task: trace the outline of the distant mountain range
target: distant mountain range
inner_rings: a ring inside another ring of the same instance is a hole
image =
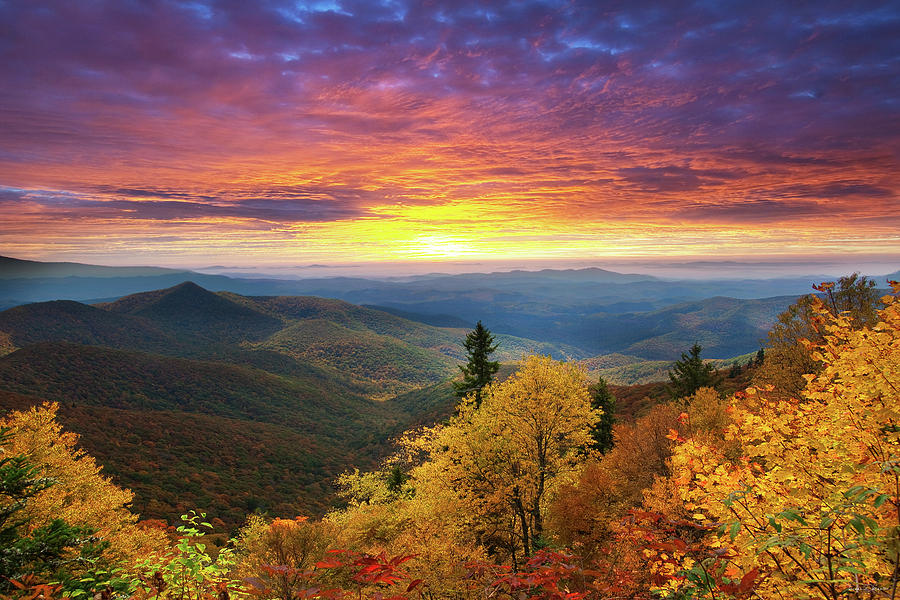
[[[245,279],[145,267],[105,267],[67,263],[41,263],[7,258],[0,260],[0,308],[38,301],[65,299],[87,302],[113,301],[125,295],[168,288],[189,280],[207,289],[251,296],[312,296],[338,299],[432,326],[469,329],[480,319],[495,333],[552,344],[557,356],[583,357],[620,351],[651,360],[675,358],[687,346],[698,340],[705,347],[707,356],[725,358],[756,350],[776,315],[801,294],[810,293],[820,277],[785,279],[686,280],[668,281],[645,275],[622,274],[600,269],[521,271],[451,275],[426,275],[400,279],[323,278],[295,280],[273,279]],[[317,333],[329,338],[340,337],[334,327],[320,324]],[[314,349],[294,347],[293,353],[316,353]],[[281,336],[282,351],[292,345]],[[885,276],[875,280],[883,286]],[[888,277],[900,278],[900,272]]]
[[[180,270],[155,267],[112,267],[69,262],[43,262],[17,259],[0,256],[0,280],[22,278],[28,279],[39,278],[86,277],[108,278],[113,277],[152,277],[185,272]]]
[[[402,281],[343,278],[289,281],[237,279],[155,268],[125,268],[2,259],[0,263],[0,294],[12,307],[0,313],[0,410],[23,407],[46,400],[59,402],[62,424],[82,435],[82,444],[120,483],[137,491],[136,508],[147,516],[174,517],[193,507],[207,509],[234,527],[247,511],[261,508],[277,514],[320,513],[328,506],[333,478],[351,465],[367,468],[389,449],[391,438],[407,428],[446,415],[455,401],[449,381],[464,358],[462,340],[476,320],[482,320],[495,334],[501,348],[495,357],[508,364],[531,352],[582,362],[592,372],[618,383],[648,382],[665,377],[666,367],[695,341],[704,346],[704,356],[725,359],[756,351],[777,315],[808,287],[809,281],[674,282],[595,269],[417,277]],[[790,293],[755,299],[706,294],[729,289],[745,296],[787,289]]]

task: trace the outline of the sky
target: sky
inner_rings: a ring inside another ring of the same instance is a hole
[[[475,264],[479,261],[596,264],[617,260],[809,260],[877,257],[900,266],[900,4],[893,2],[680,2],[530,1],[502,2],[370,0],[248,1],[0,0],[0,254],[21,258],[115,264],[267,266],[368,263]]]

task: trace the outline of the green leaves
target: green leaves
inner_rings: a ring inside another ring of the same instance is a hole
[[[499,362],[489,361],[489,356],[497,349],[498,345],[493,343],[494,339],[490,331],[478,321],[475,329],[467,335],[464,344],[468,361],[466,365],[459,367],[463,376],[462,381],[454,382],[455,393],[461,398],[473,393],[475,394],[476,404],[480,404],[482,389],[491,383],[494,375],[499,369]]]
[[[676,362],[668,373],[670,381],[668,388],[673,400],[683,399],[687,398],[702,388],[706,387],[716,389],[721,383],[721,378],[713,367],[703,361],[700,357],[702,347],[696,342],[689,351],[689,355],[682,352],[681,359]]]

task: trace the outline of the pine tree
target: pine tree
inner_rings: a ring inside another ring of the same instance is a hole
[[[481,399],[481,392],[484,387],[491,383],[493,376],[499,369],[499,362],[490,361],[489,356],[497,349],[498,345],[494,343],[493,334],[478,321],[475,329],[467,335],[464,344],[468,361],[466,366],[459,365],[463,375],[462,381],[453,383],[458,397],[464,397],[470,393],[475,392],[476,405],[480,405]]]
[[[601,453],[606,453],[614,446],[613,426],[615,422],[615,410],[616,400],[613,394],[609,391],[607,383],[601,375],[598,382],[590,387],[591,397],[591,408],[595,410],[599,409],[602,413],[599,420],[591,429],[593,440],[592,448]]]
[[[681,353],[681,359],[676,362],[668,373],[670,378],[669,391],[673,399],[687,398],[703,387],[717,388],[721,382],[721,378],[712,366],[705,363],[700,357],[702,347],[696,342],[690,349],[689,354]]]

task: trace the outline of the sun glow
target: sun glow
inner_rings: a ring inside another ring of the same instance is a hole
[[[714,256],[845,252],[900,253],[900,174],[896,120],[895,70],[886,69],[895,37],[877,38],[891,28],[871,28],[885,15],[847,7],[841,36],[766,31],[768,19],[740,29],[716,10],[695,9],[687,19],[676,3],[661,9],[671,17],[628,29],[629,43],[620,46],[616,22],[590,5],[542,17],[514,6],[486,22],[463,6],[440,2],[416,7],[416,22],[380,12],[379,3],[361,3],[358,11],[325,11],[286,21],[266,4],[185,11],[170,3],[144,14],[137,3],[109,12],[101,1],[59,11],[32,3],[0,3],[0,16],[15,28],[39,21],[86,42],[67,47],[22,34],[16,61],[0,62],[5,94],[0,100],[0,244],[5,254],[38,259],[116,261],[126,255],[218,263],[223,255],[264,262],[413,260],[436,261],[482,256],[546,259],[688,254]],[[799,23],[788,3],[779,7],[784,23]],[[812,64],[821,65],[813,83],[804,75]],[[842,83],[850,70],[865,87]],[[215,23],[234,23],[226,36]],[[99,50],[119,46],[114,58]],[[811,40],[794,49],[787,40]],[[868,40],[851,52],[851,40]]]
[[[480,254],[479,250],[461,239],[446,235],[420,235],[405,243],[398,243],[397,253],[413,260],[423,259],[428,260],[453,259],[474,257]]]

